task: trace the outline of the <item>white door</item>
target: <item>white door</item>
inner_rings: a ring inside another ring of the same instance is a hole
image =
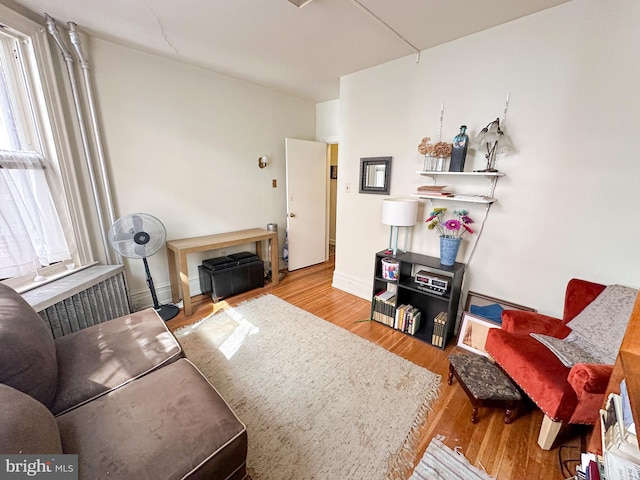
[[[328,200],[327,186],[328,178],[327,147],[326,143],[293,139],[285,139],[286,163],[287,221],[288,249],[289,254],[288,265],[288,270],[294,270],[326,261],[328,256],[327,204]]]

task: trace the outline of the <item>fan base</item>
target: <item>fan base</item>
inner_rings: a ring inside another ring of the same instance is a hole
[[[180,309],[176,305],[165,304],[158,307],[154,309],[165,322],[175,317],[179,313]]]

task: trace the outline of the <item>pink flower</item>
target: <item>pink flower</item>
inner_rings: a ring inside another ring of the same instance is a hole
[[[452,212],[454,217],[445,221],[443,217],[447,214],[447,208],[440,208],[435,208],[429,215],[430,215],[425,221],[428,225],[428,230],[436,230],[441,236],[445,236],[451,238],[461,238],[465,233],[473,234],[475,231],[468,226],[474,222],[468,215],[467,210],[455,210]]]
[[[461,223],[459,220],[455,219],[448,219],[444,224],[445,228],[449,230],[456,231],[458,231],[461,227]]]

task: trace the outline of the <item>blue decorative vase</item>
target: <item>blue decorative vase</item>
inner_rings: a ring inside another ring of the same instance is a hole
[[[444,236],[440,236],[440,256],[441,264],[447,266],[453,266],[455,263],[457,255],[461,242],[461,238],[453,238]]]

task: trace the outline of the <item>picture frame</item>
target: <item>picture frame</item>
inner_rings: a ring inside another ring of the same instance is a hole
[[[392,157],[367,157],[360,160],[359,193],[376,194],[389,195],[390,191],[391,165]]]
[[[464,311],[485,319],[483,320],[491,321],[500,325],[502,321],[490,315],[485,316],[481,313],[473,312],[474,308],[471,307],[487,307],[496,306],[498,311],[501,309],[504,310],[515,310],[535,312],[536,310],[532,308],[496,298],[472,291],[468,291],[464,309]]]
[[[477,316],[465,311],[462,315],[462,319],[460,331],[458,337],[457,346],[472,352],[486,357],[491,358],[485,349],[486,338],[490,329],[495,328],[500,328],[500,324],[486,320],[484,317]]]
[[[338,166],[336,165],[331,165],[330,168],[330,179],[337,179],[337,170]]]

